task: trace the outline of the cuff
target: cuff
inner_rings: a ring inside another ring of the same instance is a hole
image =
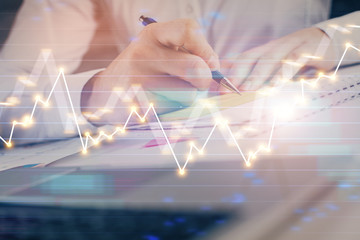
[[[360,32],[359,28],[355,28],[349,27],[353,24],[356,24],[360,18],[360,11],[358,11],[341,17],[335,18],[319,23],[313,26],[320,29],[326,33],[329,37],[331,39],[329,47],[333,48],[336,55],[336,60],[339,61],[343,54],[346,48],[347,43],[355,44],[359,44]],[[349,49],[345,56],[343,64],[350,64],[360,62],[360,58],[358,52],[353,49]]]
[[[65,75],[66,80],[71,98],[73,107],[75,111],[76,116],[78,117],[78,121],[82,128],[84,128],[88,130],[92,130],[96,129],[96,127],[90,123],[82,113],[81,108],[81,95],[84,87],[87,82],[96,74],[105,69],[95,69],[97,70],[93,70],[81,73],[69,75]]]

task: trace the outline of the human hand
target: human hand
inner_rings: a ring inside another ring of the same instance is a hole
[[[233,84],[243,90],[254,91],[264,86],[274,86],[277,80],[285,78],[292,78],[298,71],[304,67],[314,67],[325,71],[329,70],[335,66],[334,60],[334,51],[328,47],[330,40],[326,33],[317,28],[307,28],[288,35],[258,47],[249,50],[241,54],[232,65],[228,74]],[[317,54],[321,58],[308,57]],[[290,71],[292,76],[289,76],[289,71],[283,71],[287,67]],[[327,60],[321,59],[326,54]],[[223,87],[220,91],[226,91]]]
[[[82,106],[83,111],[88,111],[95,106],[104,107],[112,89],[117,86],[127,90],[133,84],[140,84],[143,89],[147,90],[147,95],[156,99],[156,95],[184,105],[190,105],[195,99],[198,90],[207,89],[212,81],[211,69],[219,69],[219,61],[217,56],[200,31],[200,27],[194,20],[186,19],[179,19],[174,21],[159,23],[154,23],[146,26],[136,39],[102,72],[89,82],[91,92],[82,94]],[[184,52],[178,49],[182,47],[186,48],[189,52]]]

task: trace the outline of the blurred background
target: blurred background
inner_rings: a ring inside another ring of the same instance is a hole
[[[116,57],[118,53],[114,42],[109,42],[113,38],[108,36],[112,34],[106,26],[107,20],[106,16],[101,16],[100,11],[96,12],[96,18],[98,21],[97,31],[92,41],[91,46],[87,53],[83,59],[83,63],[76,72],[78,72],[105,67]],[[15,20],[17,12],[21,6],[23,0],[0,0],[0,51],[4,44],[11,30],[11,28]],[[360,0],[333,0],[330,14],[330,18],[338,17],[357,10],[360,10]]]
[[[330,193],[317,192],[308,202],[304,200],[303,208],[292,207],[290,200],[286,200],[290,207],[284,210],[289,211],[292,218],[301,219],[295,223],[276,220],[275,216],[281,216],[282,212],[277,210],[278,215],[272,214],[269,222],[280,222],[283,228],[274,228],[274,236],[282,234],[282,238],[267,236],[263,239],[287,240],[292,239],[325,239],[320,237],[321,231],[329,231],[328,235],[323,234],[322,237],[334,235],[332,239],[346,239],[336,235],[340,229],[347,229],[337,225],[331,225],[341,222],[352,230],[358,228],[360,193],[360,173],[357,159],[353,160],[351,155],[329,156],[329,145],[322,148],[316,146],[324,156],[314,157],[301,155],[306,149],[302,148],[288,150],[299,155],[287,156],[278,160],[274,158],[259,162],[254,170],[248,171],[239,165],[235,169],[231,163],[222,162],[223,172],[212,170],[217,168],[213,160],[211,164],[191,166],[197,174],[191,174],[179,181],[177,176],[171,175],[170,182],[167,178],[156,180],[159,182],[150,183],[143,193],[130,195],[128,201],[135,198],[150,202],[159,202],[163,205],[170,204],[187,200],[182,193],[191,192],[195,199],[206,199],[207,194],[214,192],[219,195],[220,204],[236,208],[240,204],[240,218],[250,213],[249,208],[261,212],[258,203],[265,203],[266,207],[287,194],[293,189],[317,186],[325,187],[326,192],[334,183],[338,190]],[[55,190],[56,194],[63,194],[67,191],[73,194],[73,185],[67,183],[87,184],[83,199],[87,198],[90,191],[112,197],[110,189],[121,191],[137,187],[147,181],[154,175],[166,174],[166,171],[124,171],[115,170],[92,174],[75,173],[50,184],[46,184],[30,193],[24,191],[23,195],[30,194],[39,195],[39,191]],[[117,56],[118,50],[109,27],[107,27],[107,18],[97,11],[96,16],[98,26],[87,53],[84,55],[82,63],[77,70],[78,72],[105,67]],[[19,0],[0,0],[0,51],[4,45],[13,25],[16,20],[16,15],[23,1]],[[360,0],[333,0],[329,18],[341,16],[360,9]],[[313,175],[328,178],[337,182],[314,183],[303,185],[302,180],[307,180]],[[164,217],[155,221],[151,219],[146,223],[165,221],[163,226],[170,227],[175,223],[183,224],[183,218],[170,216],[176,220],[168,222]],[[228,194],[231,189],[226,186],[235,186],[240,183],[244,183],[243,189],[249,189],[249,195],[239,192]],[[349,128],[354,125],[344,125],[344,132],[354,133],[353,142],[358,141],[358,133]],[[104,152],[92,155],[105,160],[104,156],[110,159],[114,156],[105,149]],[[220,215],[214,215],[216,225],[222,225],[227,219]],[[125,212],[125,216],[142,216],[143,212]],[[208,213],[211,209],[211,205],[201,205],[201,211]],[[200,218],[193,218],[204,225],[208,222],[203,219],[201,214]],[[358,116],[358,111],[348,115],[348,122],[352,121],[351,117]],[[99,212],[95,212],[94,223],[99,225],[102,218],[95,219]],[[6,213],[8,206],[0,207],[0,215]],[[156,192],[153,187],[158,185],[165,186]],[[353,239],[359,239],[360,233],[355,231]],[[79,213],[74,211],[74,215],[87,216],[84,212]],[[343,232],[341,236],[350,236],[350,232]],[[4,174],[4,183],[11,182]],[[122,219],[124,212],[119,211],[118,215]],[[35,169],[34,175],[39,175],[40,170]],[[31,207],[28,215],[35,215]],[[288,129],[284,129],[285,135],[291,133]],[[159,239],[149,236],[143,239]],[[227,179],[218,184],[218,179]],[[207,179],[206,183],[203,188],[203,179]],[[107,224],[116,226],[114,221]],[[97,3],[101,0],[88,0]],[[323,128],[330,129],[330,124]],[[303,0],[307,1],[322,1],[320,0]],[[247,204],[244,209],[241,204]],[[49,210],[49,215],[55,214]],[[7,185],[0,186],[5,189]],[[281,183],[286,191],[281,188]],[[18,170],[20,175],[22,169]],[[189,216],[194,213],[187,213]],[[137,224],[132,223],[132,227]],[[259,231],[256,229],[251,232]],[[116,189],[118,185],[122,186]]]
[[[83,72],[94,69],[105,67],[118,55],[118,50],[113,39],[111,30],[107,26],[108,19],[100,14],[100,9],[95,13],[98,25],[96,32],[93,38],[88,51],[83,58],[82,64],[79,67],[75,72]],[[23,0],[0,0],[0,52],[3,45],[4,45],[13,25],[16,18],[16,15],[22,4]]]

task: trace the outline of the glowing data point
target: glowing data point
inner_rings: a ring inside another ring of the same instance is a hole
[[[101,135],[105,135],[105,132],[104,131],[100,131],[99,133],[100,137]]]
[[[136,112],[137,111],[137,107],[136,106],[132,106],[131,109],[131,111]]]
[[[306,104],[307,103],[307,99],[304,97],[299,97],[299,102],[302,104]]]
[[[203,106],[207,108],[212,108],[213,106],[213,105],[210,101],[204,100],[203,101]]]
[[[170,155],[171,153],[169,149],[163,149],[161,152],[162,155]]]
[[[345,45],[347,49],[348,48],[351,47],[351,43],[349,42],[348,41]]]
[[[94,145],[98,145],[99,143],[98,139],[97,141],[96,139],[94,142]]]
[[[59,72],[62,73],[64,73],[65,69],[64,71],[64,68],[59,68]]]
[[[140,118],[140,122],[144,123],[146,120],[145,118]]]
[[[13,147],[12,146],[12,143],[10,142],[5,144],[7,145],[6,146],[9,148]]]
[[[223,124],[227,121],[226,120],[222,118],[218,118],[215,120],[216,124],[221,125],[225,125]]]
[[[246,167],[251,167],[251,164],[248,160],[246,163]]]
[[[44,53],[49,53],[53,51],[50,49],[42,49],[40,50]]]
[[[87,149],[83,149],[82,152],[82,154],[85,154],[83,155],[87,154]]]
[[[117,133],[118,131],[120,135],[121,134],[125,133],[125,129],[121,127],[119,127],[116,129]]]
[[[125,90],[121,87],[115,87],[114,86],[113,91],[117,92],[121,92]]]
[[[323,58],[319,56],[316,56],[308,54],[305,54],[302,56],[310,59],[316,59],[317,60]]]
[[[125,132],[125,129],[122,127],[116,127],[116,132],[123,133]]]
[[[25,116],[21,119],[24,119],[22,120],[23,124],[22,123],[23,127],[26,127],[32,124],[32,121],[29,116],[25,115],[27,116]]]
[[[202,149],[200,150],[199,151],[199,155],[204,155],[204,150]]]
[[[141,84],[132,84],[132,86],[134,89],[138,89],[141,88]]]
[[[90,136],[90,132],[85,132],[85,136],[88,137]]]
[[[184,169],[180,169],[179,171],[179,175],[182,176],[186,175],[185,174],[185,170]]]
[[[154,105],[155,104],[151,103],[150,102],[149,107],[154,107]]]
[[[360,28],[360,25],[350,24],[348,24],[347,27],[354,28]]]

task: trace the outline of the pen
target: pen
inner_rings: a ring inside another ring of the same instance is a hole
[[[217,70],[215,70],[211,72],[212,74],[212,79],[229,90],[241,95],[240,91],[225,77],[222,73]],[[146,26],[153,23],[156,23],[156,20],[153,19],[148,17],[144,17],[142,14],[139,19],[144,26]],[[185,52],[189,53],[189,51],[183,47],[180,48]]]

